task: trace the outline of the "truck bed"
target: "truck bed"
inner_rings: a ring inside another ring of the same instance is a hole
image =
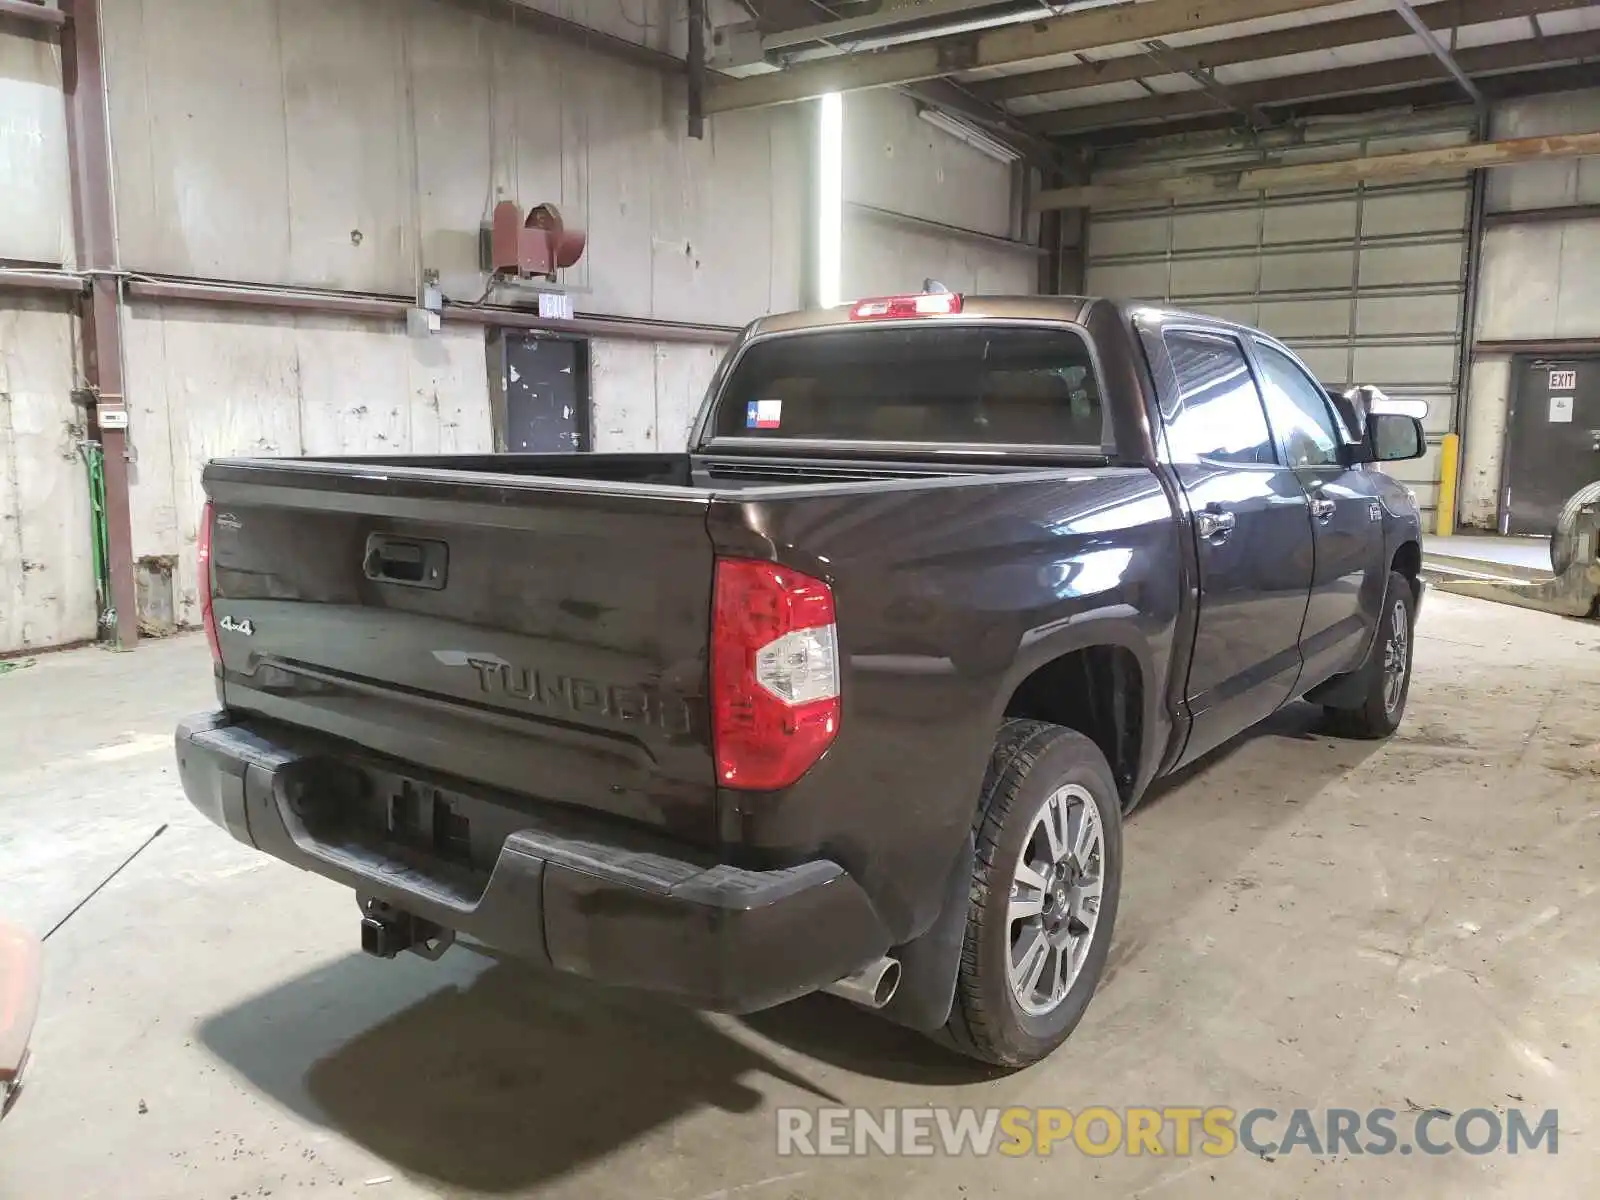
[[[730,546],[712,530],[714,509],[743,510],[753,501],[847,511],[861,496],[996,483],[988,472],[852,462],[805,463],[660,454],[220,460],[203,476],[213,515],[211,553],[224,705],[237,715],[323,732],[354,748],[447,777],[613,816],[696,845],[717,844],[716,784],[708,717],[708,626],[718,554],[764,555],[760,546]]]

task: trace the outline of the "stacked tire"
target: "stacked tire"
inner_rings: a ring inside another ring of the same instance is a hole
[[[1593,506],[1600,506],[1600,480],[1589,484],[1580,489],[1569,498],[1562,509],[1551,537],[1550,551],[1552,567],[1557,575],[1563,574],[1576,560],[1579,550],[1578,520],[1584,509]]]

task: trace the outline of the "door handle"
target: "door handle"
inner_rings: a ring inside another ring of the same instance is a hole
[[[1196,514],[1195,519],[1198,536],[1216,545],[1226,542],[1236,526],[1236,516],[1232,513],[1212,506]]]
[[[1334,516],[1337,506],[1335,501],[1324,497],[1313,497],[1310,502],[1310,508],[1314,517],[1321,522],[1327,522]]]
[[[407,540],[374,533],[368,539],[363,560],[363,572],[368,579],[377,582],[440,591],[445,587],[449,551],[445,543],[431,540]]]

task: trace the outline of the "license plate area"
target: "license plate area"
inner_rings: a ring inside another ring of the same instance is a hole
[[[471,818],[461,797],[436,787],[410,780],[396,778],[382,789],[387,795],[385,814],[388,835],[391,840],[409,848],[431,854],[444,862],[470,866],[473,862],[471,828]]]
[[[418,779],[368,762],[306,760],[287,785],[288,806],[307,839],[326,848],[389,864],[409,874],[423,876],[456,899],[470,902],[481,896],[508,836],[529,824],[529,814],[514,806],[430,780]]]

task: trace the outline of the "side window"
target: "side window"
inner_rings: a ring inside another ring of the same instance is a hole
[[[1228,464],[1275,464],[1275,449],[1257,388],[1240,344],[1229,336],[1180,330],[1167,330],[1161,335],[1176,376],[1180,399],[1178,410],[1167,419],[1167,434],[1174,453],[1181,460],[1201,459]]]
[[[1270,416],[1286,451],[1287,465],[1294,468],[1338,465],[1340,439],[1323,389],[1306,376],[1297,364],[1272,346],[1257,341],[1255,347],[1264,371],[1264,391]]]

